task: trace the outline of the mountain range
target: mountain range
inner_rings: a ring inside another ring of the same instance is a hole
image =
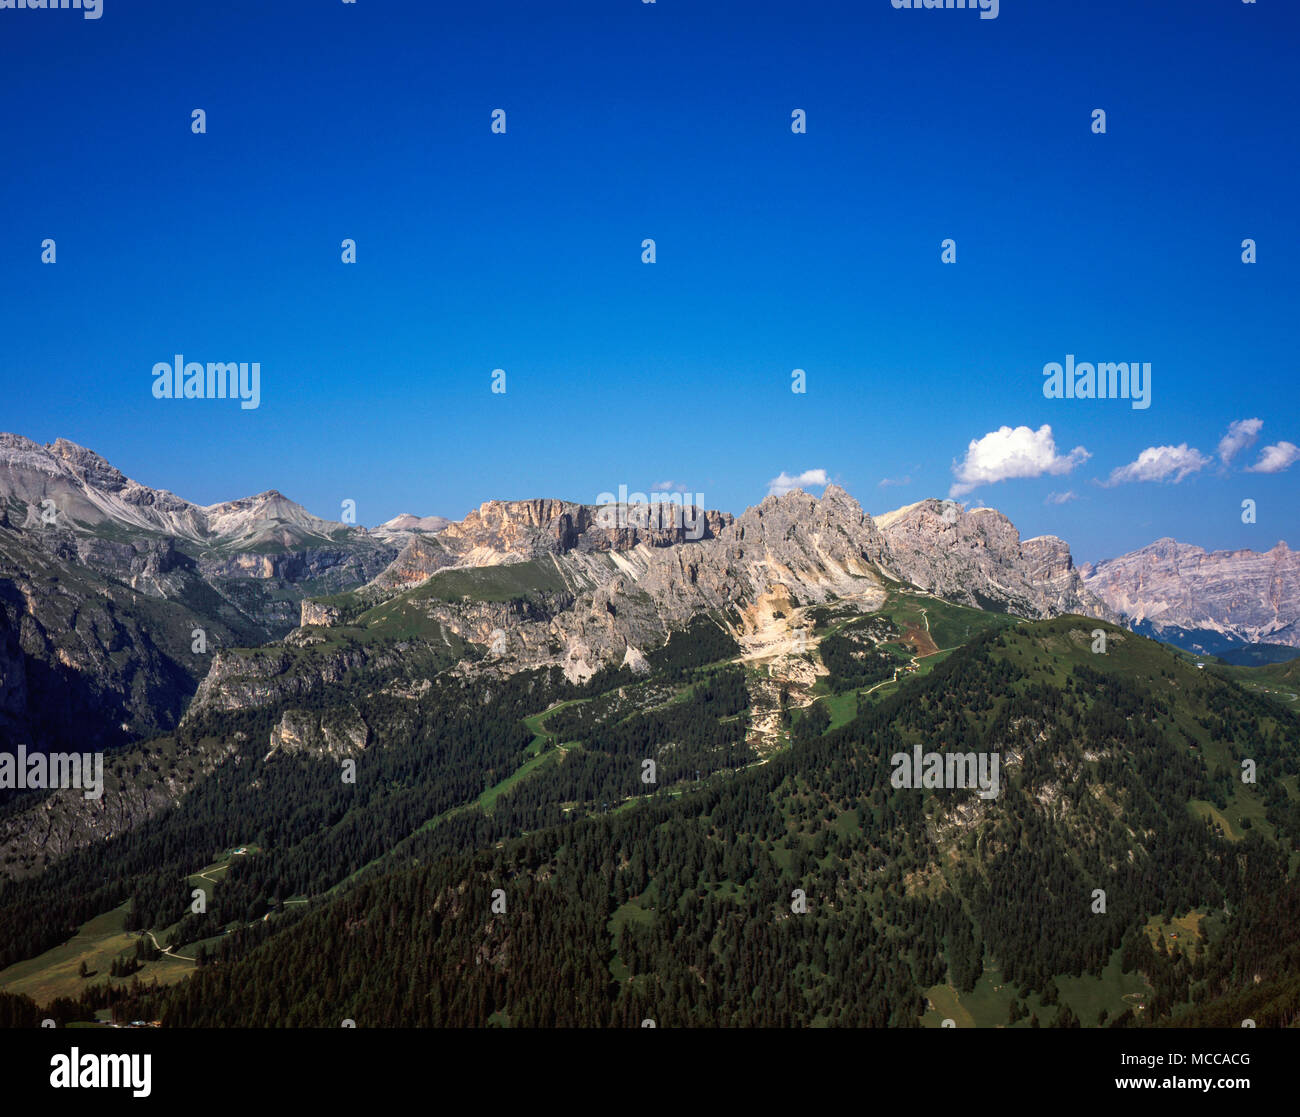
[[[1291,551],[1215,553],[1163,541],[1117,560],[1075,568],[1067,543],[1051,535],[1022,540],[1011,521],[995,510],[927,499],[873,519],[844,489],[829,484],[819,499],[799,490],[767,498],[738,517],[708,510],[691,519],[672,505],[595,506],[550,499],[487,502],[460,521],[403,515],[372,529],[321,520],[275,491],[205,507],[137,483],[91,451],[62,439],[46,446],[6,433],[0,447],[0,735],[38,750],[120,746],[168,732],[211,711],[282,708],[270,745],[317,748],[374,738],[364,719],[337,713],[325,721],[302,713],[315,697],[359,672],[405,671],[397,691],[427,685],[409,665],[471,677],[556,668],[574,686],[619,667],[645,675],[652,657],[706,618],[720,624],[744,662],[765,668],[747,683],[757,741],[776,741],[780,702],[807,703],[827,669],[813,654],[816,611],[834,605],[869,615],[898,587],[984,611],[1030,619],[1075,614],[1124,623],[1198,651],[1266,638],[1278,645],[1300,640],[1300,576]],[[181,788],[144,793],[133,785],[108,813],[67,796],[67,818],[50,829],[63,849],[150,812]]]
[[[275,490],[205,507],[131,480],[97,454],[61,438],[47,447],[15,434],[0,434],[0,553],[3,559],[0,653],[5,664],[0,713],[16,729],[29,707],[61,737],[68,735],[49,692],[67,683],[77,717],[101,702],[117,737],[173,726],[207,671],[208,660],[186,650],[198,628],[209,652],[282,640],[296,630],[365,616],[366,627],[420,617],[474,644],[495,647],[522,664],[559,663],[571,678],[585,677],[612,661],[635,663],[703,612],[723,613],[744,646],[756,649],[798,640],[797,610],[837,597],[877,601],[885,585],[897,581],[954,602],[1033,618],[1075,613],[1111,619],[1199,652],[1220,652],[1242,643],[1300,647],[1300,559],[1281,542],[1269,552],[1213,552],[1164,539],[1125,556],[1075,568],[1067,543],[1051,535],[1027,539],[998,511],[927,499],[873,519],[842,489],[830,484],[819,500],[800,491],[769,498],[739,516],[703,511],[698,524],[646,517],[645,507],[591,506],[557,500],[489,501],[460,521],[404,514],[372,529],[319,519]],[[493,580],[512,579],[529,590],[528,607],[491,588]],[[115,664],[101,653],[116,631],[124,653]],[[469,592],[440,592],[465,581]]]
[[[78,1020],[93,1012],[180,1024],[481,1023],[781,1023],[934,1024],[969,1010],[978,1023],[1145,1022],[1199,1010],[1207,1023],[1246,1010],[1264,1020],[1288,1020],[1293,965],[1277,939],[1296,890],[1284,867],[1300,847],[1296,662],[1246,669],[1198,660],[1142,631],[1275,647],[1295,638],[1295,570],[1289,550],[1211,554],[1165,541],[1110,562],[1077,567],[1061,538],[1024,538],[1001,512],[928,499],[873,518],[841,487],[771,496],[741,514],[555,500],[488,501],[458,522],[406,514],[372,529],[320,520],[277,492],[205,507],[133,482],[88,449],[0,435],[0,749],[104,751],[104,792],[0,790],[0,1018]],[[994,798],[899,787],[889,758],[927,749],[997,750],[1004,788]],[[88,956],[109,973],[79,980],[65,963],[67,945],[105,927]],[[524,922],[475,914],[494,888],[520,906]],[[1085,911],[1094,886],[1113,897],[1115,920],[1097,923]],[[320,991],[309,958],[338,958],[337,978]],[[1258,789],[1235,777],[1246,760],[1262,773]],[[1166,946],[1191,926],[1197,946]]]
[[[748,649],[797,641],[796,610],[842,596],[877,603],[887,582],[900,581],[955,600],[1036,617],[1071,611],[1107,615],[1084,589],[1063,542],[1048,538],[1022,542],[1012,524],[998,513],[927,500],[875,523],[845,491],[831,485],[819,500],[801,492],[770,498],[740,517],[705,511],[697,524],[649,523],[635,507],[613,510],[555,500],[490,501],[458,523],[404,515],[372,529],[321,520],[275,490],[205,507],[131,480],[97,454],[61,438],[47,447],[12,433],[0,435],[0,721],[9,736],[45,748],[83,741],[117,743],[175,727],[193,695],[208,702],[238,674],[239,649],[287,640],[301,646],[320,639],[317,627],[355,619],[374,636],[406,623],[490,649],[521,667],[558,663],[572,679],[589,677],[607,663],[636,663],[700,614],[722,613]]]

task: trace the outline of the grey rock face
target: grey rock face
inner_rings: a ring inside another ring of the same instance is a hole
[[[191,651],[194,611],[176,602],[157,599],[122,582],[108,579],[75,561],[64,561],[32,543],[29,532],[0,528],[0,732],[0,747],[24,743],[40,748],[81,750],[117,746],[139,736],[158,734],[175,727],[209,660]],[[202,621],[213,646],[237,643],[233,628],[213,616]],[[165,555],[128,551],[142,568]]]
[[[105,541],[136,543],[168,537],[202,558],[206,575],[239,574],[258,577],[293,577],[286,555],[299,554],[297,577],[308,576],[313,565],[338,565],[340,553],[372,550],[385,556],[370,576],[394,557],[406,534],[392,529],[376,537],[362,528],[319,519],[275,490],[208,506],[199,506],[163,490],[153,489],[131,480],[94,452],[61,438],[46,448],[19,435],[0,433],[0,505],[23,510],[20,526],[34,530],[48,528],[99,536]],[[111,559],[111,548],[97,551],[103,561]]]
[[[694,532],[688,525],[629,519],[631,510],[552,501],[490,502],[435,537],[413,537],[397,560],[361,593],[378,601],[416,588],[441,571],[479,569],[527,562],[568,586],[568,595],[538,592],[508,606],[478,601],[420,600],[424,615],[473,644],[500,646],[500,667],[558,665],[577,680],[608,664],[635,663],[702,614],[714,616],[741,642],[782,639],[778,621],[800,607],[841,599],[868,611],[881,606],[886,577],[968,605],[1036,617],[1073,613],[1110,618],[1110,610],[1084,587],[1064,541],[1051,536],[1023,541],[1009,519],[990,509],[967,511],[949,502],[928,500],[873,521],[846,491],[830,484],[819,499],[798,490],[766,499],[737,518],[707,512]],[[311,613],[323,624],[329,614]]]
[[[40,527],[42,510],[53,510],[56,526],[93,525],[115,522],[134,529],[197,538],[203,534],[203,510],[165,491],[150,489],[131,480],[93,452],[61,438],[47,448],[19,435],[0,433],[0,497],[26,506],[26,517],[21,526]]]
[[[300,603],[300,627],[311,626],[331,626],[339,620],[340,610],[336,607],[322,604],[309,600],[305,600]]]
[[[1249,642],[1270,642],[1300,647],[1300,555],[1281,541],[1265,553],[1248,550],[1207,552],[1202,548],[1166,538],[1118,558],[1080,568],[1086,587],[1132,623],[1148,622],[1157,631],[1164,628],[1206,629]]]
[[[1000,609],[1033,619],[1068,613],[1110,618],[1110,611],[1083,583],[1078,571],[1074,569],[1066,543],[1052,536],[1022,541],[1010,519],[992,509],[965,510],[953,502],[930,499],[892,512],[876,520],[891,552],[891,571],[899,579],[946,598],[976,607]]]
[[[371,588],[380,593],[418,585],[439,571],[532,562],[561,579],[569,594],[533,594],[526,609],[513,602],[511,611],[481,602],[428,602],[422,606],[427,616],[469,641],[490,645],[495,632],[506,650],[501,660],[517,666],[558,665],[573,679],[584,679],[607,664],[642,665],[644,655],[701,615],[712,615],[743,639],[757,628],[759,608],[819,603],[835,598],[858,598],[863,608],[877,607],[884,597],[877,563],[887,549],[870,518],[846,492],[831,485],[820,500],[800,491],[769,498],[737,519],[717,512],[701,512],[698,520],[664,506],[583,506],[560,501],[491,502],[433,539],[416,538]]]
[[[372,663],[372,658],[362,649],[343,649],[335,653],[310,658],[296,657],[287,649],[273,647],[249,654],[241,651],[221,652],[214,656],[209,670],[200,685],[188,713],[192,715],[203,709],[249,709],[280,702],[300,701],[328,684],[341,681],[348,671]],[[398,653],[390,650],[389,659]]]
[[[305,751],[315,755],[340,756],[354,755],[368,746],[371,732],[357,709],[350,707],[321,713],[291,709],[285,711],[270,733],[268,760],[278,752],[288,753]]]
[[[0,607],[5,613],[9,644],[18,639],[18,652],[5,655],[0,693],[0,729],[39,745],[78,736],[109,744],[174,727],[211,659],[191,652],[191,632],[201,628],[211,649],[266,642],[284,636],[300,622],[299,602],[304,596],[342,591],[368,582],[393,561],[410,533],[390,531],[379,535],[314,517],[276,491],[204,507],[135,482],[92,451],[61,438],[47,447],[14,434],[0,434]]]
[[[550,499],[516,501],[489,501],[458,523],[449,524],[434,537],[414,534],[391,566],[374,580],[377,588],[388,589],[420,583],[436,571],[454,566],[484,566],[526,561],[549,555],[587,554],[629,551],[642,544],[661,548],[715,537],[733,518],[721,512],[702,511],[697,521],[692,514],[668,504],[591,506]]]

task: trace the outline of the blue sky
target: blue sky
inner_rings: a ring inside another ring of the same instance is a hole
[[[1300,545],[1299,466],[1249,473],[1267,446],[1275,466],[1300,442],[1297,396],[1297,54],[1300,14],[1293,3],[1002,1],[996,20],[967,11],[895,11],[888,0],[806,4],[690,0],[451,4],[285,0],[212,4],[106,0],[100,20],[72,11],[0,10],[0,137],[7,160],[0,181],[0,429],[87,444],[134,478],[206,504],[275,487],[330,519],[349,498],[369,525],[404,511],[459,517],[485,499],[549,496],[592,502],[602,492],[672,482],[738,514],[781,476],[823,470],[875,513],[952,490],[971,443],[1005,427],[1029,430],[980,444],[978,478],[1000,476],[1018,440],[1026,476],[977,484],[960,499],[1003,509],[1026,535],[1059,533],[1081,561],[1114,555],[1166,535],[1213,548]],[[261,406],[249,411],[228,400],[155,400],[151,368],[179,353],[188,360],[260,362]],[[1076,360],[1151,362],[1152,401],[1044,399],[1042,367]],[[1263,423],[1227,465],[1215,451],[1231,422]],[[1148,449],[1181,446],[1126,474],[1167,479],[1106,482]],[[340,262],[342,239],[356,239],[357,264]],[[1242,239],[1257,241],[1258,263],[1241,263]],[[1241,523],[1241,500],[1256,500],[1258,523]],[[207,134],[191,133],[192,109],[207,111]],[[957,264],[940,263],[943,239],[956,240]],[[1107,111],[1106,135],[1091,132],[1092,109]],[[807,111],[807,134],[791,133],[793,109]],[[507,110],[506,134],[490,132],[494,108]],[[45,237],[57,241],[57,263],[40,262]],[[641,263],[642,239],[656,240],[657,262]],[[807,371],[806,394],[790,391],[793,369]],[[506,370],[506,393],[490,392],[493,369]]]

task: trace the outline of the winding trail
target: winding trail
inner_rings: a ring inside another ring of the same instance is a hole
[[[173,947],[169,946],[164,948],[159,943],[152,931],[145,931],[153,943],[155,949],[159,950],[162,954],[175,959],[197,965],[197,960],[176,953]]]
[[[163,955],[193,965],[197,965],[197,959],[177,953],[175,948],[171,946],[163,947],[158,941],[155,934],[152,930],[143,930],[142,934],[148,935],[156,949]],[[190,875],[196,876],[215,885],[220,882],[208,874],[220,871],[228,871],[230,866],[226,863]],[[267,911],[259,922],[267,922],[273,911]],[[300,900],[288,900],[283,903],[307,903],[307,899]],[[254,926],[260,920],[254,920],[245,925],[248,927]]]

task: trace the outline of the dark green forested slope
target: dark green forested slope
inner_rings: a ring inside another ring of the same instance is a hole
[[[916,1024],[924,1008],[923,990],[944,981],[968,991],[989,964],[1024,992],[1051,990],[1055,978],[1098,972],[1114,955],[1148,976],[1153,992],[1143,1020],[1210,1012],[1252,986],[1277,993],[1263,1008],[1285,1023],[1288,974],[1295,974],[1294,864],[1300,827],[1296,806],[1298,718],[1278,704],[1189,665],[1153,642],[1114,629],[1105,655],[1091,653],[1092,621],[1064,617],[985,635],[838,730],[796,744],[771,760],[674,798],[668,788],[614,812],[510,837],[484,817],[457,816],[405,848],[420,864],[369,879],[275,936],[233,937],[218,964],[136,1006],[175,1025],[382,1025],[628,1024],[650,1017],[662,1025]],[[964,790],[916,790],[892,787],[890,756],[918,744],[927,750],[997,751],[1001,759],[1001,791],[992,803]],[[619,771],[661,733],[682,733],[670,709],[630,720],[614,705],[605,720],[574,711],[563,728]],[[1226,910],[1227,931],[1197,957],[1155,950],[1141,929],[1148,917],[1198,909]],[[568,758],[519,785],[534,802],[573,796]],[[727,725],[728,684],[724,675],[708,694],[720,730]],[[725,734],[700,740],[697,756],[734,751]],[[1255,762],[1257,784],[1241,783],[1243,760]],[[791,911],[796,889],[806,893],[807,913]],[[1097,889],[1105,891],[1106,913],[1092,911]],[[491,910],[499,888],[507,910]]]
[[[356,756],[355,782],[343,783],[339,758],[307,751],[266,756],[268,735],[286,708],[283,703],[246,711],[209,711],[177,731],[175,745],[183,750],[231,744],[231,755],[172,808],[138,826],[57,861],[41,875],[0,884],[0,969],[68,940],[81,923],[130,899],[127,929],[171,927],[191,903],[190,875],[232,846],[254,846],[259,853],[232,863],[204,916],[186,915],[172,933],[177,945],[208,938],[277,909],[277,921],[302,915],[303,909],[279,907],[287,897],[319,897],[373,863],[432,850],[470,850],[525,831],[543,828],[654,790],[641,782],[640,759],[657,756],[659,788],[752,761],[745,743],[747,691],[739,669],[699,671],[705,656],[735,651],[713,624],[689,648],[676,641],[655,655],[662,671],[652,679],[638,679],[626,670],[602,672],[585,684],[568,683],[556,669],[471,680],[438,673],[416,698],[393,694],[407,680],[358,671],[294,703],[295,708],[363,717],[376,744]],[[523,719],[558,702],[574,702],[578,711],[595,698],[618,716],[596,736],[564,724],[567,751],[546,740],[539,749]],[[543,766],[496,801],[492,813],[464,808],[537,758]],[[416,677],[429,666],[415,659],[404,666]],[[657,744],[672,740],[671,749],[659,756]],[[651,695],[663,707],[649,709]]]

